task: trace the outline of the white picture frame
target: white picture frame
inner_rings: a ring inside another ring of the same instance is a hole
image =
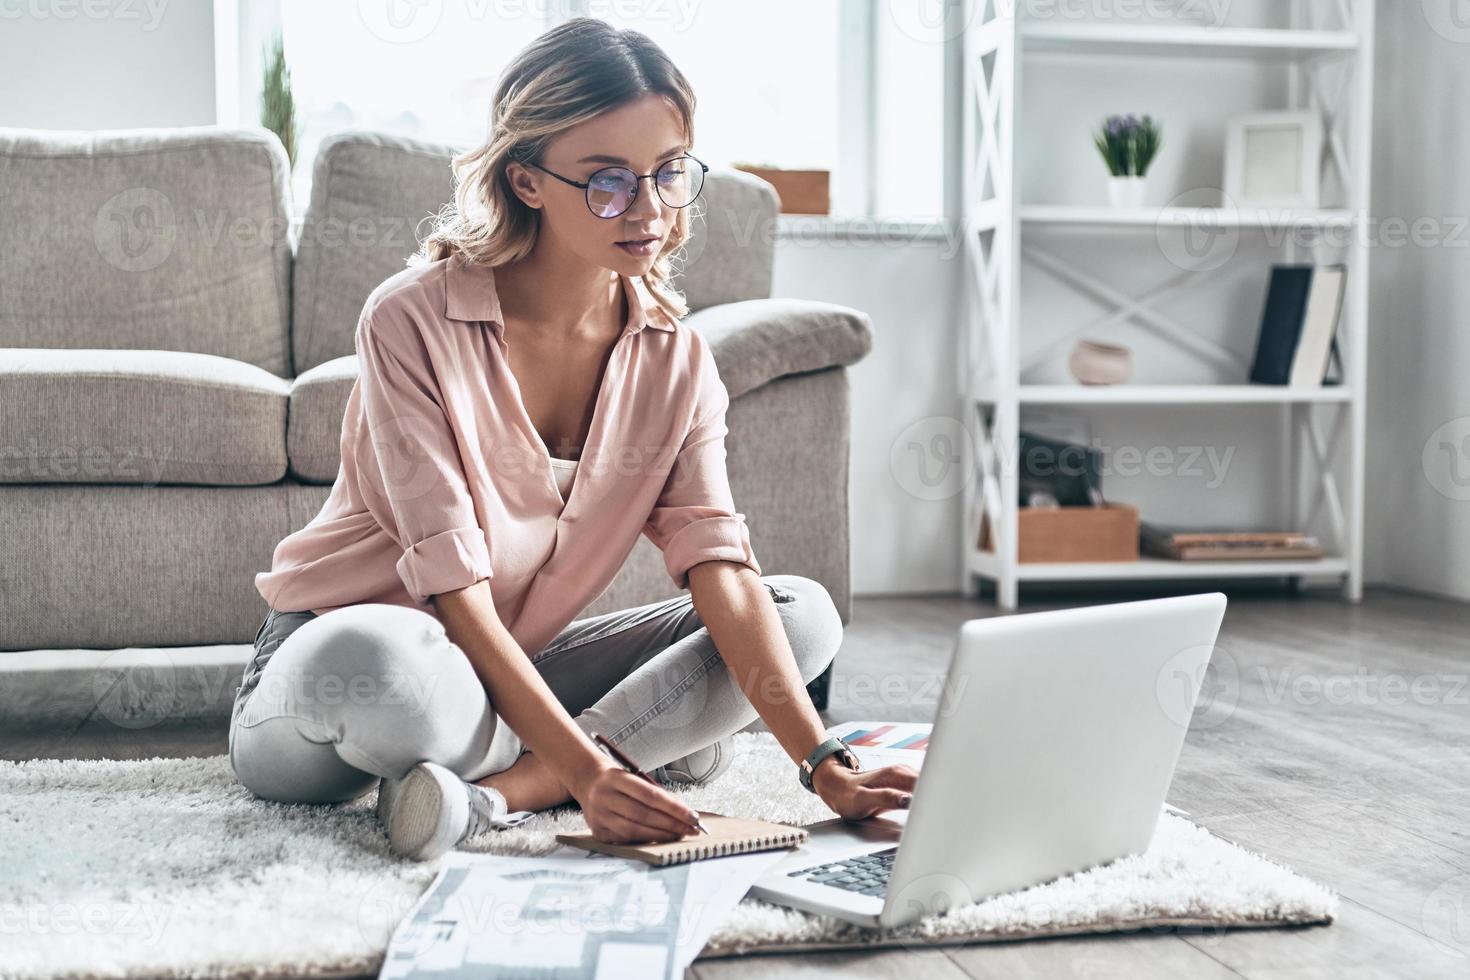
[[[1314,111],[1278,111],[1248,114],[1230,118],[1227,130],[1224,188],[1227,205],[1261,207],[1319,208],[1324,133],[1321,115]]]

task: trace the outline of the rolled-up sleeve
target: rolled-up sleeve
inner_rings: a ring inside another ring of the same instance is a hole
[[[663,553],[667,571],[679,590],[688,588],[688,570],[704,561],[721,560],[743,563],[761,575],[761,570],[752,549],[744,514],[735,511],[727,473],[725,439],[727,434],[726,417],[729,399],[709,347],[698,340],[701,352],[694,422],[675,457],[666,482],[643,532]]]
[[[417,601],[427,603],[432,596],[462,588],[493,577],[488,539],[480,524],[456,441],[432,367],[415,331],[389,319],[377,324],[371,311],[365,311],[356,329],[360,394],[366,431],[358,450],[371,456],[358,462],[368,491],[365,502],[373,516],[404,550],[395,567],[406,589]]]

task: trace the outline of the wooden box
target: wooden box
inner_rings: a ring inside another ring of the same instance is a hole
[[[1099,562],[1137,561],[1139,557],[1139,513],[1137,508],[1124,504],[1110,504],[1100,507],[1019,508],[1018,553],[1020,563]],[[987,521],[982,529],[980,546],[983,550],[994,551]]]
[[[790,214],[828,214],[830,210],[830,170],[798,170],[762,167],[749,164],[735,164],[735,169],[750,173],[772,184],[780,200],[780,212]]]

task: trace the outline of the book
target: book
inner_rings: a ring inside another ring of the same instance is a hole
[[[1143,552],[1149,555],[1177,560],[1244,560],[1320,558],[1325,553],[1316,538],[1297,531],[1187,530],[1169,528],[1144,522],[1140,526],[1140,541]]]
[[[690,835],[675,841],[634,844],[620,844],[601,841],[590,833],[555,835],[558,842],[591,851],[640,860],[651,865],[664,866],[722,856],[798,846],[806,842],[810,833],[803,828],[765,821],[731,817],[700,811],[700,817],[711,833]]]
[[[1274,265],[1272,269],[1249,379],[1252,383],[1304,387],[1320,387],[1324,382],[1331,358],[1336,352],[1335,338],[1344,295],[1346,268],[1341,265]]]
[[[1019,447],[1020,465],[1018,484],[1020,506],[1070,506],[1099,507],[1104,503],[1101,491],[1101,454],[1096,450],[1080,445],[1044,438],[1021,430]]]
[[[1307,305],[1288,380],[1289,385],[1295,387],[1322,387],[1334,349],[1336,332],[1344,295],[1346,268],[1341,265],[1317,266],[1313,273]]]

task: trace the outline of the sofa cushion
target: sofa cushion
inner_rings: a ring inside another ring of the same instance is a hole
[[[259,367],[218,356],[175,351],[0,349],[0,418],[5,420],[0,445],[0,483],[93,483],[235,485],[268,484],[282,479],[286,471],[285,438],[289,383]]]
[[[872,344],[871,317],[858,310],[825,302],[799,299],[777,298],[726,303],[689,314],[683,322],[700,332],[709,343],[731,400],[779,377],[856,364],[870,352]]]
[[[825,302],[794,299],[763,299],[723,304],[686,316],[684,324],[699,331],[710,344],[721,378],[732,400],[781,377],[849,366],[863,359],[872,348],[871,319],[861,311]],[[300,375],[291,386],[288,443],[291,473],[305,483],[332,484],[340,467],[340,437],[345,408],[358,372],[356,355],[335,358]]]
[[[351,355],[332,360],[304,372],[291,385],[287,445],[290,469],[293,475],[304,483],[333,484],[340,469],[340,447],[342,426],[347,402],[358,375],[357,356]]]
[[[0,337],[0,348],[155,349],[211,354],[238,360],[284,377],[290,374],[287,325],[291,249],[287,232],[288,162],[279,140],[267,131],[211,127],[83,132],[0,129]]]
[[[295,369],[299,374],[333,359],[353,354],[356,323],[368,295],[383,281],[403,269],[429,227],[428,219],[452,198],[453,181],[450,163],[455,147],[371,132],[343,132],[324,137],[315,156],[311,197],[297,250],[292,305],[292,343]]]
[[[727,303],[768,298],[771,293],[780,198],[770,183],[744,171],[711,168],[698,201],[691,208],[691,236],[682,251],[682,259],[674,262],[673,287],[682,293],[691,312]]]
[[[357,319],[370,292],[386,279],[402,269],[432,225],[431,217],[453,198],[452,160],[456,147],[377,133],[352,131],[330,135],[322,141],[315,160],[311,198],[297,251],[292,313],[292,343],[297,373],[352,352]],[[682,271],[673,278],[693,311],[719,303],[769,297],[774,256],[774,227],[779,201],[769,183],[740,171],[711,169],[692,217],[693,236],[683,249]]]

